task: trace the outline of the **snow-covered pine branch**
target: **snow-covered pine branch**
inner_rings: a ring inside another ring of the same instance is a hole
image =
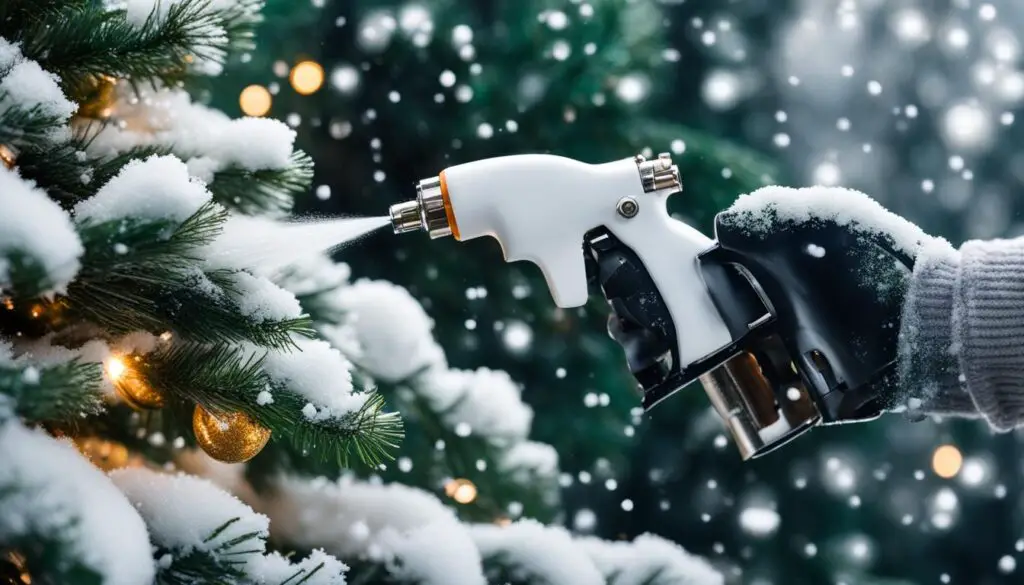
[[[291,210],[294,197],[307,189],[312,177],[312,163],[307,155],[294,149],[295,131],[279,121],[266,118],[245,118],[233,120],[221,112],[193,102],[189,94],[181,89],[136,87],[121,82],[113,108],[122,125],[106,125],[92,136],[87,146],[88,155],[102,160],[143,147],[166,149],[186,162],[191,174],[206,183],[215,201],[231,209],[245,213],[283,216]]]
[[[570,533],[561,527],[549,527],[532,520],[521,520],[505,526],[478,524],[471,527],[472,537],[482,556],[488,577],[491,581],[498,582],[514,581],[524,583],[541,582],[551,585],[605,585],[604,578],[585,551],[576,546]]]
[[[613,542],[587,537],[578,539],[577,543],[588,555],[607,580],[607,585],[722,585],[725,578],[704,559],[689,553],[679,545],[655,535],[644,534],[629,542],[621,541]]]
[[[266,542],[269,532],[269,518],[255,512],[237,498],[204,479],[182,474],[171,475],[140,468],[118,470],[111,473],[111,479],[124,493],[144,520],[155,548],[153,556],[156,562],[158,582],[183,583],[214,579],[217,583],[245,585],[254,584],[270,585],[299,582],[309,585],[344,585],[346,565],[319,549],[301,561],[293,563],[276,553],[266,553]]]
[[[16,172],[0,166],[0,240],[0,296],[14,294],[23,298],[55,292],[64,292],[68,284],[77,274],[83,252],[83,246],[67,213],[46,196],[45,192],[34,187],[31,183],[20,178]]]
[[[430,585],[483,585],[485,581],[481,568],[479,555],[465,527],[460,524],[453,512],[432,495],[414,488],[398,484],[384,485],[345,478],[333,482],[322,479],[309,480],[287,477],[275,481],[259,508],[271,518],[274,529],[273,536],[293,546],[308,547],[326,544],[327,551],[344,559],[361,560],[384,566],[392,577],[402,582]]]
[[[101,385],[102,376],[101,366],[72,355],[63,355],[56,359],[40,360],[32,356],[15,356],[9,342],[0,340],[0,423],[15,415],[25,422],[34,423],[47,421],[65,423],[77,421],[85,417],[98,414],[103,410],[104,392]]]
[[[20,422],[14,420],[0,424],[0,517],[0,548],[20,551],[26,558],[28,567],[40,582],[68,583],[95,582],[107,585],[135,585],[152,582],[156,570],[150,551],[150,541],[144,522],[125,497],[101,472],[79,454],[70,443],[54,439],[42,432],[25,428]]]
[[[67,140],[71,136],[67,124],[78,106],[67,98],[60,87],[58,77],[44,70],[36,61],[24,58],[18,45],[0,37],[0,143],[9,148],[18,149],[40,143],[48,144]]]

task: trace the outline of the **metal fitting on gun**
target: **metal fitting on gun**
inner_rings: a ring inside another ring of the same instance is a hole
[[[642,155],[637,155],[635,159],[640,173],[642,185],[645,193],[661,191],[671,189],[674,193],[683,189],[678,168],[673,164],[670,153],[661,153],[656,159],[649,161]]]
[[[452,235],[453,231],[450,224],[442,184],[441,178],[437,176],[419,181],[417,188],[417,199],[392,205],[389,209],[389,213],[393,229],[395,234],[421,230],[428,232],[431,238],[438,238]]]

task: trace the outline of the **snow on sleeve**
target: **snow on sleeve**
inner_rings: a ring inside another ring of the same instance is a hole
[[[9,43],[5,46],[0,46],[0,66],[4,60],[13,60],[14,62],[0,81],[0,112],[16,107],[25,110],[36,108],[40,114],[57,119],[62,122],[67,121],[77,109],[77,105],[65,96],[59,85],[59,77],[42,69],[37,62],[30,60],[18,60]]]
[[[294,294],[276,285],[265,277],[254,276],[241,270],[232,276],[234,290],[229,293],[238,305],[242,314],[258,322],[271,321],[278,321],[296,318],[302,314],[300,303]]]
[[[70,443],[56,440],[41,431],[29,430],[13,420],[0,427],[0,499],[0,541],[37,538],[41,544],[50,539],[62,542],[64,559],[69,556],[101,576],[103,585],[135,585],[153,582],[155,570],[150,550],[150,541],[144,522],[125,497],[106,476],[79,454]]]
[[[484,368],[471,371],[453,369],[443,372],[430,372],[416,387],[416,391],[429,401],[445,422],[459,434],[461,428],[476,436],[490,438],[511,443],[525,440],[528,435],[533,416],[533,410],[521,400],[521,389],[506,372]]]
[[[514,580],[524,582],[541,582],[551,585],[605,585],[604,577],[584,550],[576,545],[571,536],[564,528],[545,526],[536,521],[525,519],[506,526],[478,524],[471,527],[471,535],[486,563],[493,563],[501,566]]]
[[[336,298],[338,307],[346,313],[345,324],[351,328],[360,349],[360,355],[352,357],[372,376],[391,382],[401,381],[424,369],[442,362],[444,358],[432,335],[433,323],[421,306],[406,289],[386,281],[359,280],[350,286],[340,289]]]
[[[153,220],[168,220],[179,223],[183,222],[210,200],[211,195],[202,183],[190,177],[186,165],[174,156],[161,156],[155,155],[143,160],[134,160],[129,163],[91,198],[77,204],[74,208],[76,219],[93,221],[98,223],[123,218],[143,218]]]
[[[15,172],[0,166],[0,225],[0,288],[10,284],[10,266],[7,259],[11,253],[24,254],[42,269],[49,281],[49,288],[60,293],[74,277],[80,266],[79,259],[84,251],[83,247],[67,213],[48,197],[45,192],[19,177]]]
[[[360,411],[368,395],[353,393],[351,365],[339,351],[323,340],[295,339],[299,350],[289,351],[269,351],[262,367],[274,381],[306,399],[315,410],[305,415],[311,420],[316,421],[342,418]]]
[[[723,585],[724,577],[702,558],[691,554],[675,543],[651,534],[645,534],[638,537],[632,542],[611,542],[589,537],[577,539],[577,543],[590,557],[604,576],[608,578],[609,585]]]
[[[828,220],[862,233],[883,234],[891,236],[896,246],[906,254],[914,255],[921,244],[931,239],[917,226],[888,210],[866,194],[846,188],[821,186],[800,188],[769,186],[739,197],[727,211],[730,216],[730,220],[755,233],[762,233],[774,229],[776,220],[787,223],[798,223],[814,220]]]
[[[327,552],[346,558],[359,558],[385,564],[390,572],[401,580],[430,585],[484,585],[485,581],[478,553],[469,534],[450,509],[429,493],[399,484],[381,485],[344,478],[335,482],[282,477],[275,485],[261,507],[273,520],[276,535],[299,548],[327,544]]]
[[[269,533],[269,519],[208,480],[184,474],[166,474],[143,468],[130,468],[112,471],[110,477],[134,505],[145,520],[155,544],[171,552],[169,569],[173,571],[174,559],[199,552],[227,565],[244,560],[244,572],[254,583],[282,583],[298,573],[307,578],[303,583],[321,585],[344,585],[345,564],[321,551],[315,551],[303,561],[293,564],[277,553],[265,554],[266,539]]]

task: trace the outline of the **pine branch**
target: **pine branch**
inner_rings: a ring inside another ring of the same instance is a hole
[[[246,214],[285,213],[291,211],[295,196],[304,192],[308,189],[313,177],[313,160],[304,152],[294,151],[291,156],[288,166],[282,169],[252,171],[239,167],[233,167],[217,172],[208,187],[217,202]]]
[[[43,68],[60,76],[62,85],[67,93],[78,96],[99,74],[140,81],[158,80],[169,87],[187,76],[187,63],[197,58],[223,62],[228,41],[223,34],[221,15],[210,10],[208,0],[184,0],[170,5],[163,18],[152,14],[141,27],[129,23],[121,12],[107,10],[101,3],[76,3],[58,6],[39,14],[19,30],[14,40],[21,40],[24,55],[39,62]]]
[[[0,397],[5,396],[12,400],[14,413],[28,423],[55,422],[72,422],[87,416],[98,414],[103,411],[103,394],[101,389],[102,373],[100,364],[72,361],[62,364],[47,366],[20,366],[0,365]]]
[[[242,349],[225,345],[207,346],[195,344],[176,344],[170,348],[145,356],[139,371],[154,388],[158,388],[166,396],[173,396],[195,402],[212,412],[243,412],[272,431],[272,438],[288,437],[292,445],[301,452],[316,453],[324,459],[331,459],[347,467],[351,451],[364,463],[374,466],[389,458],[402,435],[401,421],[397,414],[383,412],[384,402],[380,395],[370,396],[358,412],[332,419],[311,421],[301,412],[308,400],[271,378],[262,368],[263,356],[248,355]],[[262,405],[257,404],[257,397],[263,390],[272,390],[273,402]]]
[[[76,139],[71,142],[42,148],[36,143],[19,153],[17,162],[20,175],[33,180],[53,198],[66,208],[92,196],[122,169],[124,165],[135,159],[145,159],[151,156],[169,154],[169,148],[150,146],[137,147],[115,156],[100,159],[86,157],[85,150],[88,145],[88,140]]]
[[[294,346],[293,335],[310,337],[315,334],[308,316],[277,321],[256,319],[243,314],[218,283],[224,284],[224,279],[211,272],[212,280],[203,272],[197,249],[215,239],[228,215],[222,207],[212,203],[206,205],[178,227],[166,221],[116,220],[82,226],[80,234],[86,250],[78,276],[68,288],[67,303],[71,311],[115,334],[142,330],[158,334],[170,329],[184,338],[212,343],[248,341],[264,347],[286,348]]]
[[[38,104],[30,108],[25,108],[16,106],[10,107],[0,112],[0,143],[15,150],[16,152],[48,141],[55,131],[63,127],[65,122],[60,116],[44,113],[42,106]],[[7,98],[7,92],[0,92],[0,104]]]

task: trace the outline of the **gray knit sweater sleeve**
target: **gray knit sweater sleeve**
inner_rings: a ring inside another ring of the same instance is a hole
[[[965,243],[958,252],[941,240],[926,245],[919,254],[906,298],[900,336],[899,363],[901,384],[909,409],[926,413],[984,417],[995,430],[1006,431],[1024,424],[1024,238],[1010,240],[974,241]]]

